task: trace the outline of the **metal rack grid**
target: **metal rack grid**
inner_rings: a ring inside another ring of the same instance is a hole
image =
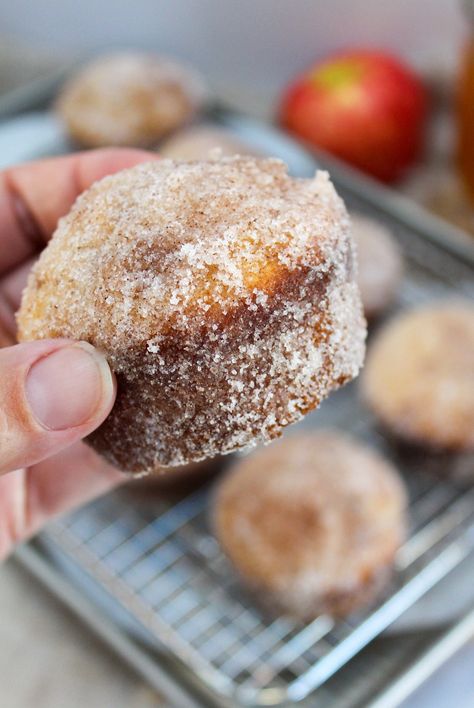
[[[370,611],[337,622],[325,615],[304,626],[284,617],[273,619],[264,615],[241,586],[210,532],[208,521],[209,488],[201,489],[175,503],[150,495],[139,504],[123,489],[50,526],[44,537],[67,553],[139,621],[157,642],[217,693],[241,704],[267,705],[301,700],[324,683],[418,599],[474,550],[474,489],[460,474],[474,468],[473,458],[432,457],[420,459],[397,448],[377,430],[371,417],[360,405],[354,383],[334,395],[303,422],[303,426],[336,425],[373,444],[394,461],[404,476],[410,492],[411,534],[397,556],[397,573],[387,597]],[[406,254],[406,275],[397,306],[401,308],[455,293],[474,298],[474,267],[378,212],[377,217],[389,222],[396,232]],[[344,195],[351,208],[361,207],[360,200],[349,192]]]

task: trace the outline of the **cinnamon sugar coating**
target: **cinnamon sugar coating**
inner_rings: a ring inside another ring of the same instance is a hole
[[[205,95],[204,83],[192,70],[166,58],[154,55],[131,52],[122,52],[101,57],[90,63],[67,81],[60,93],[56,108],[72,138],[85,147],[98,147],[111,145],[144,147],[151,146],[164,136],[189,121],[202,106]]]
[[[474,450],[474,304],[468,301],[454,300],[450,302],[441,301],[405,312],[392,320],[379,332],[368,353],[367,362],[362,379],[362,393],[366,401],[383,425],[404,441],[438,450],[463,451]]]
[[[344,615],[362,607],[375,598],[389,578],[396,552],[404,537],[406,496],[403,484],[396,470],[376,452],[338,431],[321,430],[317,432],[291,435],[267,448],[263,448],[236,463],[218,487],[213,506],[213,522],[217,537],[244,582],[254,591],[265,606],[309,621],[321,613]]]
[[[133,473],[151,472],[162,466],[182,465],[270,440],[317,405],[332,390],[357,375],[364,355],[365,326],[353,266],[353,248],[346,212],[326,173],[320,172],[311,181],[290,178],[280,160],[237,157],[205,162],[178,163],[168,160],[143,164],[99,181],[79,198],[69,214],[61,220],[52,239],[32,271],[17,320],[22,340],[66,336],[88,341],[105,352],[118,379],[118,396],[111,415],[89,439],[92,445],[120,468]]]

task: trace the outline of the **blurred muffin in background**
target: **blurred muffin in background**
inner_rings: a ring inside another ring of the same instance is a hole
[[[403,483],[396,470],[380,455],[342,432],[323,430],[313,433],[295,434],[259,450],[236,463],[218,487],[212,512],[216,536],[244,582],[266,607],[307,621],[324,612],[343,616],[363,607],[377,597],[390,577],[395,555],[405,535],[406,494]]]
[[[356,244],[358,256],[358,282],[365,315],[369,320],[376,317],[389,307],[396,297],[403,271],[403,261],[400,249],[391,232],[382,224],[358,213],[351,213],[352,231]]]
[[[213,150],[219,150],[219,154],[224,156],[243,155],[259,155],[258,151],[245,144],[229,131],[224,128],[208,124],[201,124],[184,128],[172,136],[157,148],[158,153],[165,158],[188,161],[208,159]]]
[[[83,68],[64,85],[57,101],[56,108],[73,140],[83,146],[92,148],[110,145],[146,147],[154,145],[164,136],[177,129],[187,122],[202,108],[206,93],[203,81],[194,71],[172,60],[151,54],[124,52],[100,57]]]
[[[403,441],[438,451],[461,451],[474,450],[474,303],[467,301],[436,302],[405,312],[392,320],[378,333],[368,352],[361,380],[363,397],[385,428]]]

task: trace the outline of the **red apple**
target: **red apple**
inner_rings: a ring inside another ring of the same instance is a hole
[[[308,143],[323,149],[381,180],[391,182],[400,178],[419,156],[422,148],[427,104],[426,92],[421,82],[414,73],[396,59],[378,51],[349,51],[332,56],[315,65],[292,83],[284,94],[280,112],[280,121],[284,127]]]

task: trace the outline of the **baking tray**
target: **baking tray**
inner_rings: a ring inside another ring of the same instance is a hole
[[[240,586],[208,529],[207,510],[208,488],[203,488],[175,502],[149,496],[141,500],[122,489],[50,525],[39,538],[40,549],[57,560],[86,594],[126,632],[179,675],[181,683],[192,684],[198,693],[206,696],[205,705],[271,705],[300,702],[310,695],[309,704],[357,706],[356,684],[362,675],[366,686],[383,673],[381,661],[390,659],[373,650],[383,631],[453,569],[474,552],[474,488],[466,481],[449,478],[447,467],[454,463],[449,458],[416,459],[402,455],[378,432],[370,415],[359,405],[355,383],[328,398],[319,411],[305,418],[304,426],[336,425],[366,440],[393,459],[407,480],[411,502],[411,534],[397,557],[397,576],[387,596],[372,610],[336,623],[326,615],[303,627],[287,618],[271,619],[261,615]],[[346,168],[319,155],[320,164],[329,166],[333,179],[349,205],[386,222],[396,234],[405,253],[408,268],[395,310],[455,293],[474,299],[474,256],[469,240],[389,191],[359,177]],[[279,132],[225,110],[214,110],[212,117],[264,151],[284,157],[294,173],[305,176],[314,171],[314,159]],[[64,150],[64,139],[50,115],[25,116],[39,124],[35,143],[27,157]],[[42,131],[57,131],[57,147],[41,143]],[[344,697],[344,677],[350,674],[351,695]],[[472,466],[470,459],[458,460],[459,468]]]
[[[445,628],[406,634],[397,638],[387,637],[377,638],[336,674],[328,684],[329,702],[316,704],[334,708],[395,708],[440,667],[467,644],[474,634],[474,606],[463,618]],[[16,550],[16,561],[78,617],[93,633],[157,690],[167,705],[183,708],[214,708],[237,705],[211,693],[177,662],[135,639],[105,611],[62,572],[38,543],[34,541]],[[298,705],[310,707],[315,705],[311,697]]]

